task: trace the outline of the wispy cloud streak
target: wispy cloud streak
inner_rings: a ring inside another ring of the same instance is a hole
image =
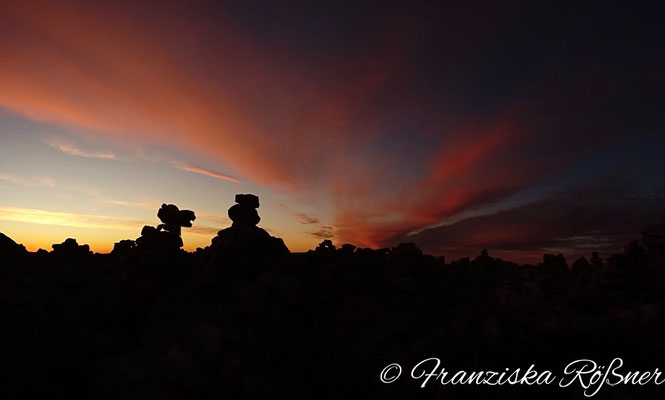
[[[287,215],[295,216],[300,224],[319,224],[321,221],[317,218],[311,216],[305,213],[295,211],[289,207],[284,204],[279,202],[275,202],[274,205],[283,210]]]
[[[176,161],[171,164],[177,168],[186,171],[206,175],[215,178],[229,181],[237,183],[242,183],[242,181],[232,176],[223,174],[221,173],[204,168],[189,163],[183,162],[178,162]]]
[[[0,220],[28,223],[34,224],[84,228],[107,229],[130,230],[136,230],[145,225],[155,225],[155,221],[144,219],[74,213],[5,206],[0,205]],[[184,234],[202,236],[208,237],[217,233],[217,228],[204,225],[195,226],[185,231]]]
[[[331,239],[335,237],[335,236],[331,229],[326,229],[326,227],[319,229],[321,230],[309,232],[310,235],[316,237],[320,239]]]
[[[47,145],[66,154],[86,158],[91,158],[111,160],[118,160],[115,154],[111,152],[88,152],[80,149],[72,145],[58,141],[54,139],[51,139],[46,142]]]
[[[55,187],[55,181],[53,178],[45,176],[31,177],[15,176],[17,175],[0,174],[0,180],[7,182],[21,185],[27,187],[39,188],[42,187]]]
[[[12,221],[46,225],[68,226],[79,227],[114,229],[133,229],[150,223],[150,221],[129,218],[98,215],[82,214],[35,209],[14,207],[0,206],[0,220]]]
[[[315,230],[306,232],[311,236],[315,237],[321,240],[324,239],[331,239],[336,237],[333,226],[323,226],[321,220],[308,214],[294,210],[283,203],[275,202],[273,204],[284,211],[288,215],[295,216],[299,224],[308,225],[313,225]]]
[[[149,201],[144,202],[138,201],[140,202],[133,202],[120,200],[110,199],[102,199],[98,201],[104,205],[115,206],[122,206],[140,208],[148,210],[158,210],[161,204],[157,202],[147,202]]]

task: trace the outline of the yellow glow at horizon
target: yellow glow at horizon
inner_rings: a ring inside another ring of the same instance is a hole
[[[0,206],[0,219],[10,221],[23,222],[36,224],[79,227],[92,227],[108,229],[125,229],[136,226],[140,224],[148,224],[149,221],[127,218],[72,213],[33,209]]]
[[[145,225],[156,225],[158,221],[144,219],[85,214],[14,207],[0,206],[0,231],[6,234],[18,243],[22,244],[30,251],[35,251],[40,248],[50,250],[52,244],[61,242],[68,238],[75,238],[79,244],[88,244],[93,252],[106,253],[111,251],[114,243],[124,239],[134,239],[140,236],[141,228]],[[212,226],[205,232],[197,231],[196,223],[192,230],[187,228],[183,229],[184,250],[193,251],[198,247],[204,247],[209,246],[217,228]],[[291,251],[299,252],[314,248],[318,242],[315,238],[299,234],[290,234],[286,232],[276,232],[269,229],[271,234],[280,237],[289,237],[285,242]],[[202,214],[209,220],[217,219],[216,224],[222,225],[219,229],[227,227],[223,220],[212,215]]]

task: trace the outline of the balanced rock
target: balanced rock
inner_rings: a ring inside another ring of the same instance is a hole
[[[195,213],[190,210],[179,210],[178,207],[173,204],[163,204],[159,210],[157,215],[163,223],[156,228],[159,230],[163,229],[179,236],[181,235],[181,227],[192,227],[192,221],[196,219]]]
[[[176,205],[163,203],[158,211],[157,215],[163,223],[155,227],[145,225],[141,232],[141,236],[136,240],[136,244],[139,249],[155,249],[167,251],[172,251],[180,249],[183,245],[181,234],[181,227],[192,227],[192,221],[196,219],[195,213],[190,210],[180,210]]]
[[[233,222],[233,226],[248,227],[256,226],[260,222],[260,218],[256,209],[259,207],[259,201],[258,196],[251,194],[236,194],[235,199],[236,204],[231,207],[228,211],[228,216]]]
[[[212,257],[209,266],[211,272],[223,264],[229,265],[239,261],[246,265],[252,265],[260,269],[280,261],[291,254],[282,239],[271,236],[267,231],[257,226],[260,218],[256,209],[259,205],[259,200],[257,196],[250,194],[238,194],[235,198],[236,203],[228,211],[228,215],[233,222],[231,227],[219,231],[217,236],[212,239],[210,250]]]

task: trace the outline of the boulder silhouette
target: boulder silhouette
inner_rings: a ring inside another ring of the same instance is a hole
[[[163,204],[159,210],[157,215],[163,223],[157,227],[158,231],[163,229],[179,236],[181,235],[181,227],[192,227],[192,221],[196,219],[195,213],[190,210],[179,210],[179,208],[173,204]]]
[[[260,218],[256,209],[259,207],[259,201],[258,196],[250,194],[236,194],[235,198],[236,204],[231,207],[228,211],[228,216],[233,222],[233,226],[248,227],[256,226],[260,222]]]
[[[177,234],[171,231],[163,231],[158,228],[146,225],[142,228],[141,237],[136,239],[136,243],[139,248],[163,248],[164,250],[171,249],[180,249],[183,245],[182,238]]]
[[[26,249],[23,245],[18,244],[13,240],[4,234],[0,233],[0,267],[5,264],[8,264],[13,261],[23,257],[28,253]]]
[[[195,213],[190,210],[180,210],[176,205],[163,203],[158,211],[157,216],[163,223],[155,227],[145,225],[141,232],[141,236],[135,241],[139,249],[145,249],[150,248],[171,251],[180,249],[183,245],[181,234],[181,227],[192,227],[192,221],[196,219]],[[125,249],[129,246],[129,243],[119,244],[118,250]]]
[[[228,215],[233,222],[231,227],[219,231],[216,237],[212,239],[211,245],[208,250],[210,257],[207,269],[208,273],[217,272],[224,263],[224,268],[228,273],[231,265],[246,270],[262,270],[279,263],[291,253],[282,239],[271,236],[268,232],[257,226],[260,218],[256,209],[260,206],[258,196],[251,194],[236,194],[235,199],[236,203],[228,211]]]
[[[314,251],[321,253],[328,252],[332,253],[336,251],[336,248],[333,243],[330,239],[326,239],[319,243],[318,245]]]
[[[0,258],[5,257],[12,257],[21,254],[26,253],[26,250],[24,246],[18,244],[13,240],[4,234],[0,233]]]
[[[111,254],[116,255],[125,255],[131,253],[136,247],[136,241],[127,239],[115,243]]]
[[[78,245],[76,239],[69,238],[60,244],[53,244],[52,246],[54,255],[71,256],[84,256],[90,254],[90,250],[89,245]]]

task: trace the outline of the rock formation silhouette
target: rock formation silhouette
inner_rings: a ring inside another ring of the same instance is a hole
[[[181,235],[181,227],[192,227],[192,221],[196,219],[195,213],[190,210],[180,210],[176,205],[163,203],[157,214],[162,223],[156,227],[145,225],[141,232],[141,237],[135,241],[139,248],[161,248],[173,251],[179,249],[183,246]],[[119,248],[128,246],[130,244],[126,243]]]
[[[236,204],[229,208],[228,213],[229,218],[233,221],[233,226],[240,227],[250,228],[257,225],[260,221],[260,218],[256,209],[260,207],[258,196],[250,194],[236,194],[235,199]]]
[[[0,265],[13,263],[18,259],[24,257],[27,253],[26,248],[22,245],[17,244],[16,242],[4,234],[0,233]]]
[[[140,239],[119,241],[110,255],[94,254],[71,238],[53,246],[53,251],[29,252],[0,233],[0,366],[4,393],[21,393],[24,398],[272,398],[441,398],[442,393],[451,398],[584,398],[580,387],[526,386],[483,387],[430,385],[425,389],[408,377],[386,386],[379,381],[379,373],[389,363],[398,362],[407,370],[426,357],[440,357],[451,370],[481,371],[537,365],[538,369],[560,372],[566,364],[582,357],[604,364],[621,355],[630,371],[662,369],[665,356],[665,264],[662,260],[663,222],[645,227],[642,241],[629,242],[621,252],[602,258],[594,252],[569,264],[562,254],[545,254],[540,264],[521,266],[492,256],[492,252],[481,248],[477,257],[451,261],[425,254],[413,243],[402,243],[392,248],[366,249],[324,241],[313,251],[291,254],[282,241],[258,227],[258,197],[238,196],[232,209],[233,225],[220,231],[209,247],[191,254],[180,249],[179,229],[191,223],[194,214],[166,205],[160,208],[163,226],[144,228]],[[610,398],[662,398],[661,386],[624,385],[600,390]]]
[[[77,257],[86,256],[92,254],[90,251],[89,245],[85,244],[80,246],[74,238],[67,238],[63,243],[59,244],[53,244],[52,246],[53,250],[52,254],[58,256],[66,256]]]
[[[132,252],[132,250],[136,248],[136,241],[128,239],[124,239],[114,244],[114,247],[111,254],[116,255],[126,255]]]
[[[286,260],[291,253],[282,239],[271,236],[267,231],[257,226],[260,220],[257,210],[260,206],[258,196],[251,194],[236,194],[235,199],[236,204],[230,207],[228,211],[229,218],[233,221],[231,227],[219,231],[216,237],[212,239],[211,245],[207,252],[209,260],[208,265],[208,274],[215,275],[238,272],[251,273],[256,273],[261,270],[271,269]]]
[[[163,223],[156,227],[158,231],[163,229],[179,236],[181,235],[181,227],[192,227],[192,221],[196,219],[194,212],[190,210],[179,210],[178,207],[172,204],[163,204],[159,210],[157,215]]]

